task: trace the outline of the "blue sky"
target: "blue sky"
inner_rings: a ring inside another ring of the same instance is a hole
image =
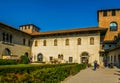
[[[0,0],[0,22],[2,22],[11,26],[16,27],[14,28],[19,28],[20,25],[27,24],[34,24],[41,28],[41,31],[45,31],[58,30],[76,28],[82,28],[87,27],[98,26],[97,17],[97,10],[104,9],[116,8],[120,8],[120,0]]]

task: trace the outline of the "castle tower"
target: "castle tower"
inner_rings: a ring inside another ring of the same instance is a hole
[[[104,41],[108,40],[106,41],[114,40],[115,36],[117,36],[120,31],[120,9],[108,9],[106,10],[99,10],[97,11],[98,15],[98,19],[99,27],[102,28],[108,28],[108,29],[105,36]]]
[[[21,31],[25,32],[30,34],[34,32],[39,32],[40,28],[39,28],[33,24],[27,24],[25,25],[21,25],[20,28]]]

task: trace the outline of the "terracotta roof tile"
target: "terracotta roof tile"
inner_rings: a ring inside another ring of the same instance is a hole
[[[107,30],[107,28],[103,28],[95,27],[90,27],[88,28],[78,28],[74,29],[62,30],[53,31],[43,32],[34,32],[30,35],[34,35],[32,36],[37,35],[46,35],[55,34],[68,33],[81,32],[95,31],[100,31]]]

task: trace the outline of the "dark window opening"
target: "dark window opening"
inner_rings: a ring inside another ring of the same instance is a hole
[[[114,10],[112,10],[112,16],[115,16],[116,15],[116,11]]]
[[[5,33],[3,33],[3,40],[5,43]]]
[[[26,40],[24,38],[23,41],[23,45],[25,45]]]
[[[10,43],[12,43],[12,38],[13,38],[11,34],[10,36]]]
[[[50,61],[54,60],[53,59],[53,57],[50,57]]]
[[[111,47],[111,45],[108,46]]]
[[[6,34],[6,41],[9,42],[9,36],[10,35]]]
[[[107,11],[103,11],[103,16],[107,16]]]
[[[72,63],[73,61],[73,57],[69,57],[69,62]]]
[[[46,46],[46,40],[43,41],[43,46]]]
[[[30,39],[28,42],[28,46],[32,45],[31,44]]]

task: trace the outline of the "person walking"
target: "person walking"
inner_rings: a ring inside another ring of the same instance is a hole
[[[96,70],[97,66],[97,60],[95,60],[94,63],[94,70]]]

